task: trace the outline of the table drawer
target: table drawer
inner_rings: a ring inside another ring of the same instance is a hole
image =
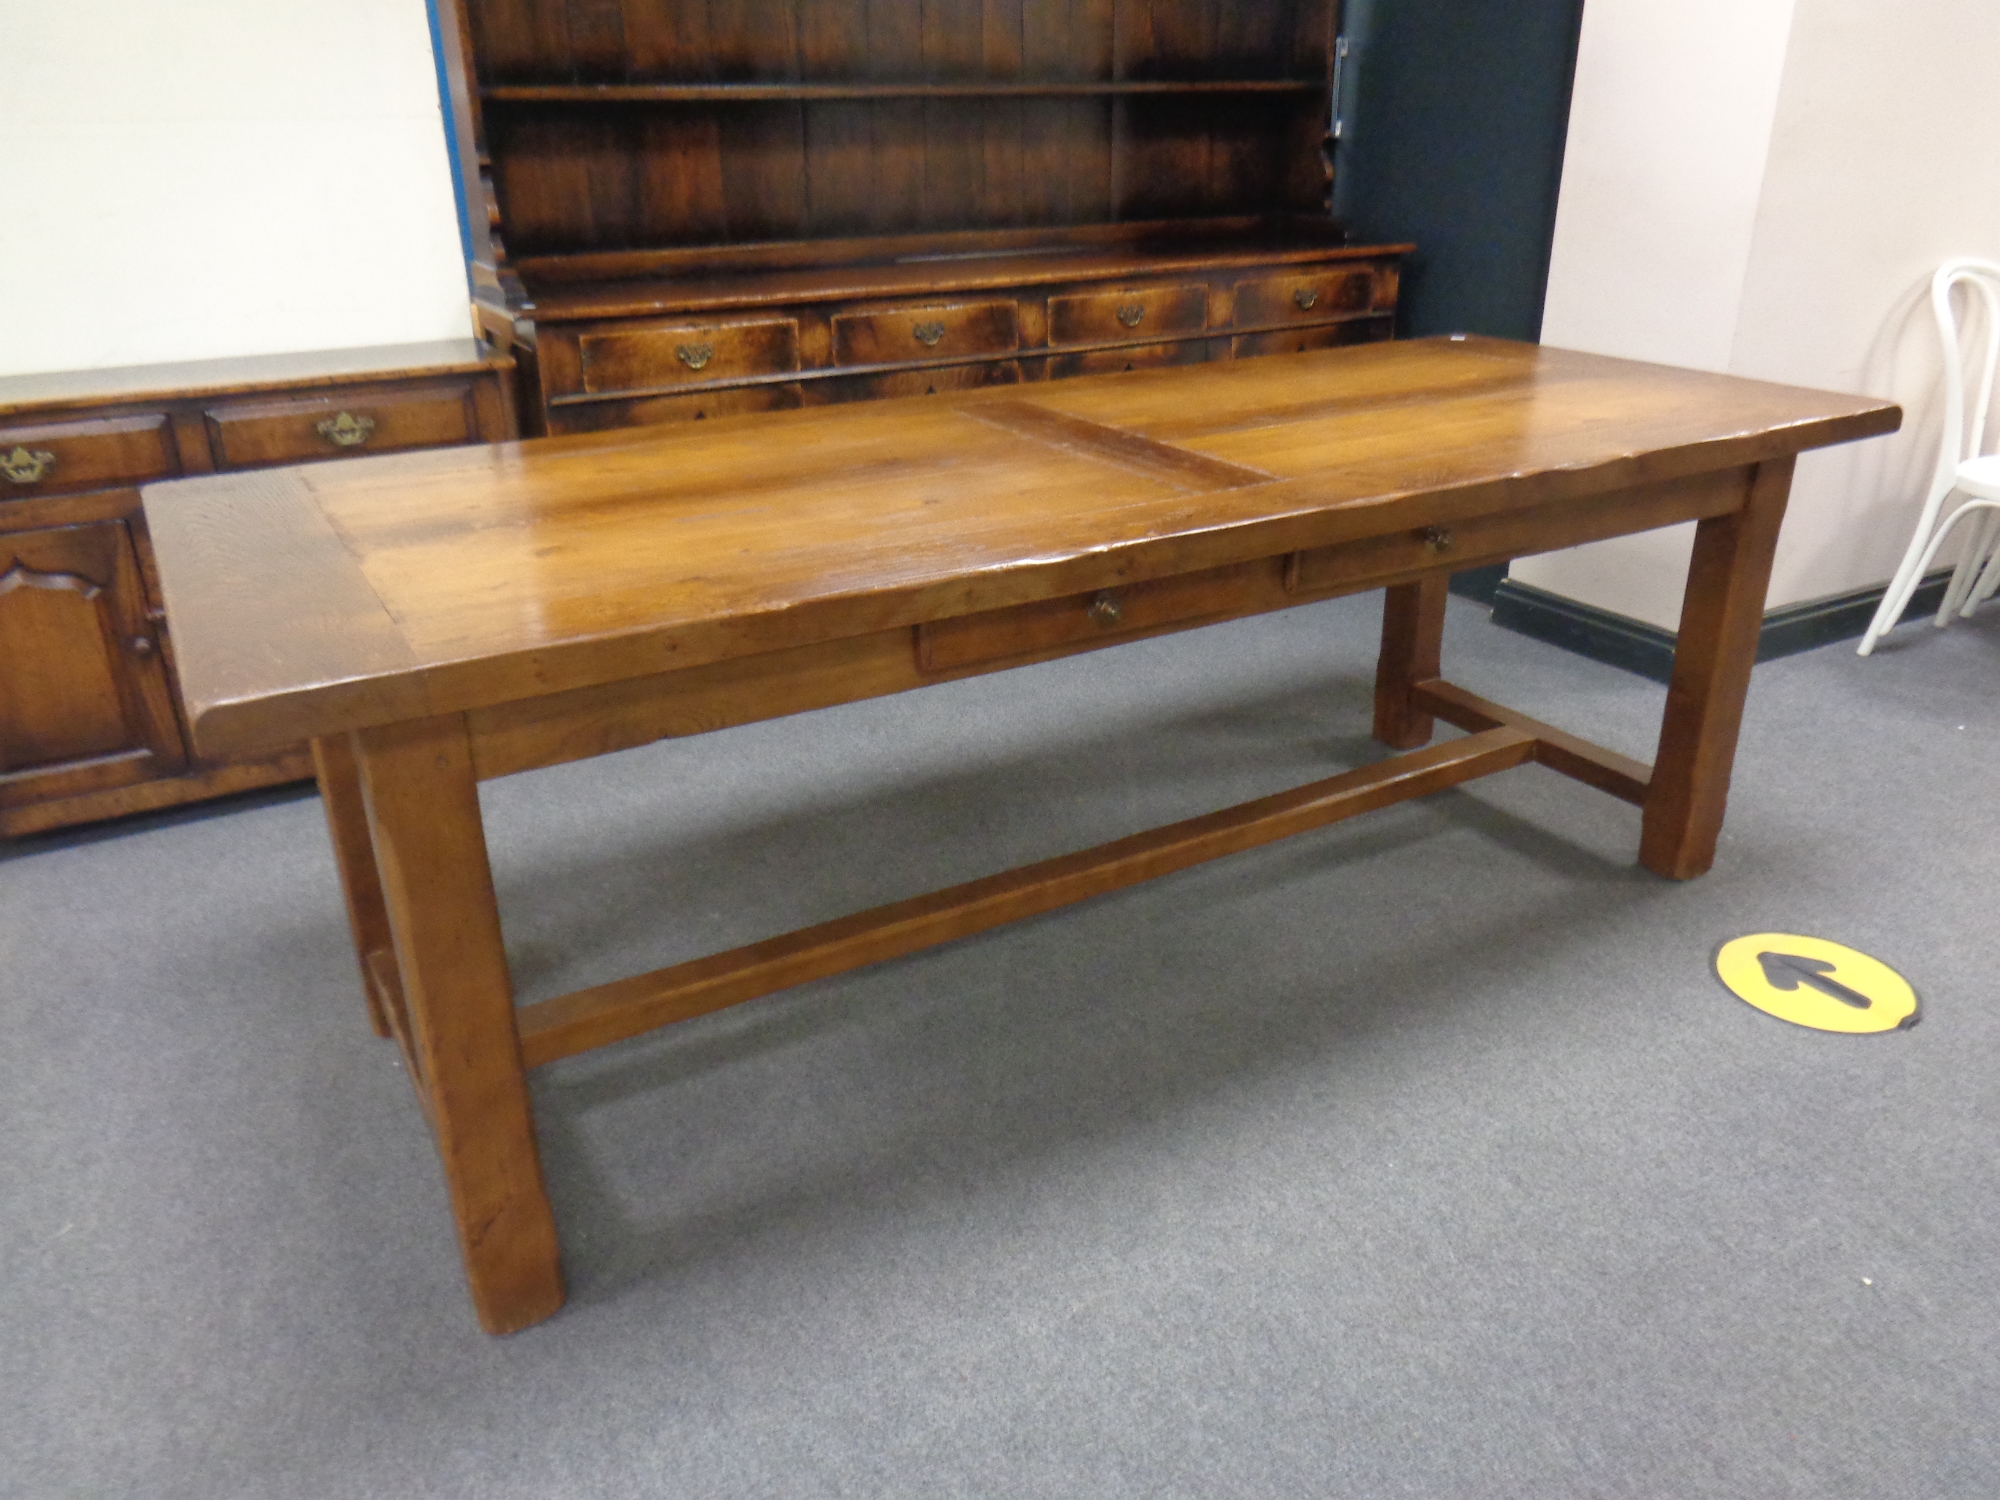
[[[1239,358],[1269,354],[1292,353],[1390,339],[1393,333],[1393,318],[1361,318],[1334,324],[1235,336],[1231,341],[1232,356]]]
[[[6,426],[0,426],[0,501],[130,484],[179,473],[178,457],[166,414],[147,413],[132,416]]]
[[[901,364],[915,361],[1010,353],[1019,347],[1018,306],[1013,300],[900,307],[842,314],[832,317],[833,360],[836,365]]]
[[[1235,323],[1242,328],[1318,320],[1369,310],[1375,300],[1375,274],[1372,267],[1324,268],[1239,282],[1235,288]]]
[[[1207,286],[1198,284],[1156,286],[1127,290],[1051,297],[1048,302],[1048,341],[1051,348],[1200,332],[1206,326]]]
[[[327,395],[219,405],[204,412],[218,466],[239,469],[430,447],[453,446],[480,440],[470,385],[456,383],[408,389],[359,387]]]
[[[589,394],[654,390],[685,384],[796,372],[800,368],[799,331],[796,319],[785,318],[725,323],[648,325],[585,333],[578,340],[582,387]]]
[[[917,660],[921,670],[940,671],[1096,641],[1108,643],[1147,630],[1227,616],[1280,597],[1282,562],[1275,559],[1229,566],[922,624],[917,627]]]

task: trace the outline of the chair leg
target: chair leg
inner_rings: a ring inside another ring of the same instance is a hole
[[[1983,565],[1968,591],[1959,612],[1962,617],[1969,618],[1977,606],[1993,596],[2000,587],[2000,509],[1994,509],[1986,518],[1980,534],[1973,545],[1972,557],[1984,559]]]
[[[1977,542],[1984,530],[1987,518],[1983,514],[1974,529],[1974,546],[1961,558],[1933,622],[1935,628],[1944,628],[1963,603],[1978,575]],[[1928,567],[1943,543],[1962,521],[1978,512],[1994,510],[2000,502],[1975,498],[1966,502],[1953,511],[1940,526],[1924,553],[1919,566],[1919,572]]]
[[[1933,622],[1934,628],[1944,628],[1966,602],[1979,573],[1987,517],[1982,516],[1975,519],[1969,530],[1970,534],[1950,579]]]
[[[1896,625],[1921,579],[1928,549],[1933,551],[1937,533],[1934,528],[1943,503],[1954,488],[1953,471],[1941,470],[1935,477],[1906,551],[1858,648],[1858,655],[1869,656],[1879,639]]]
[[[2000,589],[2000,545],[1996,545],[1987,562],[1986,567],[1962,611],[1963,615],[1969,617],[1977,606],[1990,600]]]

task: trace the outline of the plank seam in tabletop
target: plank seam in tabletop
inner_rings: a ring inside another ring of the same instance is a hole
[[[1128,468],[1190,491],[1213,492],[1272,482],[1278,477],[1260,469],[1223,461],[1120,428],[1092,421],[1031,401],[986,401],[961,408],[961,414],[1035,440]]]

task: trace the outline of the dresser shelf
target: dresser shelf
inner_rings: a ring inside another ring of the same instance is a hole
[[[1003,99],[1010,98],[1175,95],[1291,94],[1324,92],[1325,80],[1265,79],[937,82],[926,81],[846,83],[746,82],[500,85],[483,88],[480,96],[489,103],[607,104],[832,101],[887,99]]]

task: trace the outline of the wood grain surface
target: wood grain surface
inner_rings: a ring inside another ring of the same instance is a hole
[[[252,751],[409,717],[464,711],[1274,556],[1453,526],[1790,456],[1801,450],[1893,430],[1901,414],[1892,404],[1484,339],[1416,341],[1081,379],[1061,384],[712,420],[697,424],[151,485],[144,493],[194,739],[205,753]]]

